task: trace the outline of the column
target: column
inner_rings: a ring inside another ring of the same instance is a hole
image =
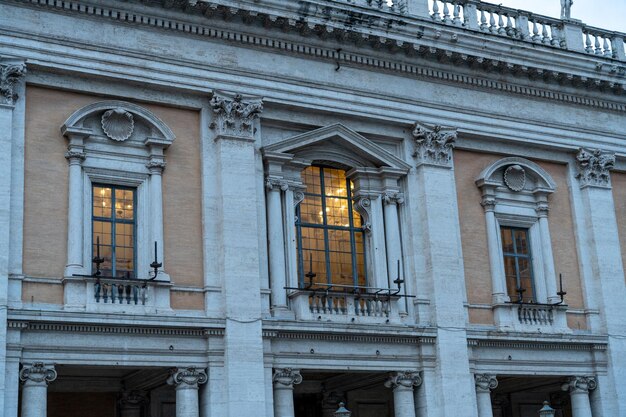
[[[541,201],[537,203],[536,212],[539,219],[539,225],[541,240],[541,246],[544,274],[544,278],[546,289],[547,303],[556,303],[560,301],[560,297],[557,295],[556,276],[553,255],[551,238],[548,223],[548,214],[549,210],[547,202],[547,196],[543,195],[539,195],[538,197]]]
[[[594,330],[608,333],[608,348],[606,352],[608,357],[607,374],[598,390],[602,403],[595,405],[603,410],[604,415],[621,415],[620,411],[626,409],[626,392],[622,387],[626,377],[626,340],[620,336],[626,334],[626,322],[623,318],[626,295],[626,288],[624,284],[624,274],[613,194],[611,188],[610,172],[615,162],[614,154],[597,149],[581,149],[576,156],[584,225],[584,239],[581,243],[588,254],[586,261],[590,267],[590,275],[583,278],[596,284],[598,306],[601,312],[600,319],[602,328]]]
[[[15,214],[23,212],[23,199],[19,198],[23,190],[16,194],[14,190],[19,188],[20,179],[17,184],[13,184],[13,177],[23,175],[23,153],[21,157],[21,163],[14,164],[15,160],[12,155],[20,149],[20,139],[23,143],[23,134],[16,133],[23,124],[23,110],[20,117],[15,112],[18,97],[17,93],[22,87],[22,81],[26,71],[23,61],[12,61],[0,59],[0,209],[0,414],[5,412],[5,390],[12,390],[5,381],[5,377],[10,371],[7,367],[7,315],[9,300],[9,278],[10,266],[15,260],[11,257],[13,245],[21,243],[21,239],[10,235],[16,226]],[[16,282],[21,293],[21,280],[11,280],[13,288]],[[23,109],[23,98],[19,105]],[[21,229],[17,227],[17,233],[21,234]],[[14,384],[18,381],[6,381]],[[16,252],[21,255],[21,248]],[[21,256],[19,262],[21,272]],[[7,409],[12,404],[6,404]],[[11,402],[11,397],[6,399]]]
[[[48,384],[56,379],[57,375],[53,365],[46,365],[40,362],[29,364],[24,364],[19,376],[23,384],[22,393],[21,417],[47,417],[47,390]]]
[[[475,375],[476,396],[477,402],[478,417],[493,417],[493,412],[491,400],[491,390],[497,388],[498,382],[494,375],[484,374]]]
[[[503,261],[500,257],[493,255],[501,253],[500,230],[495,215],[495,209],[496,201],[495,196],[490,188],[484,186],[483,193],[483,197],[481,203],[485,212],[485,216],[487,235],[492,286],[492,300],[493,304],[502,304],[510,300],[506,290],[506,284]]]
[[[146,393],[142,391],[134,391],[123,391],[121,394],[118,402],[119,404],[120,417],[142,417],[142,411],[144,406],[146,402]]]
[[[277,369],[273,375],[274,391],[274,417],[294,417],[295,414],[293,396],[294,385],[300,384],[302,381],[302,377],[299,370],[294,370],[290,368],[284,368],[282,369]]]
[[[176,391],[176,417],[199,417],[199,406],[198,391],[199,385],[207,382],[207,375],[204,369],[196,368],[176,368],[171,371],[170,377],[167,379],[167,383],[174,386]]]
[[[419,242],[424,262],[416,263],[417,272],[431,285],[430,304],[431,321],[437,328],[435,351],[437,360],[434,366],[437,401],[435,410],[441,415],[471,417],[476,415],[474,380],[470,371],[466,328],[467,319],[464,303],[467,301],[455,179],[453,169],[453,148],[456,138],[455,129],[417,124],[412,132],[415,146],[416,169],[409,174],[413,189],[406,194],[411,196],[409,211],[413,210],[420,231]]]
[[[589,392],[595,389],[597,385],[594,377],[571,377],[568,382],[562,386],[562,390],[570,393],[572,412],[572,417],[592,417],[590,401],[589,396]]]
[[[287,310],[286,289],[285,291],[286,281],[285,244],[284,240],[282,200],[282,192],[287,190],[288,186],[286,182],[268,177],[266,181],[268,235],[270,280],[272,301],[271,299],[272,310],[277,309]]]
[[[217,185],[216,208],[215,215],[219,220],[219,229],[216,237],[219,243],[218,274],[222,279],[222,297],[225,320],[224,351],[224,376],[226,413],[222,417],[254,416],[266,409],[265,398],[265,377],[262,326],[260,252],[258,213],[259,207],[263,204],[259,178],[260,162],[256,157],[255,141],[260,133],[260,125],[256,121],[262,109],[262,99],[222,93],[215,93],[210,103],[213,119],[210,125],[215,143],[216,164],[214,169]]]
[[[387,266],[390,286],[392,286],[395,279],[404,277],[403,271],[402,254],[398,211],[399,205],[404,203],[404,194],[397,192],[388,192],[383,195],[384,211],[384,218],[387,258]]]
[[[404,371],[402,372],[395,372],[390,375],[389,379],[385,382],[385,387],[393,389],[394,401],[394,417],[415,417],[414,387],[420,387],[422,380],[418,372],[408,371]]]
[[[82,136],[70,134],[70,144],[65,156],[69,164],[68,222],[67,262],[65,272],[65,276],[69,276],[87,272],[83,268],[83,189],[82,166],[85,157]]]
[[[165,273],[164,250],[163,223],[163,202],[162,175],[166,165],[163,153],[163,149],[161,146],[151,145],[150,150],[151,154],[149,162],[146,165],[150,173],[150,212],[151,216],[150,227],[151,233],[150,250],[150,262],[157,261],[162,264],[157,278],[158,280],[169,281],[169,276]],[[154,242],[156,242],[156,252],[154,248]]]

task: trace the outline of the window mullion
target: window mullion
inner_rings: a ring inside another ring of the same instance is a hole
[[[332,285],[332,276],[330,258],[330,249],[328,231],[328,227],[326,209],[326,198],[324,176],[324,169],[320,167],[320,180],[321,194],[322,212],[324,240],[325,250],[325,259],[326,267],[327,283]]]

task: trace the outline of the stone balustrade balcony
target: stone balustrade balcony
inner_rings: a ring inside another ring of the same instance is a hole
[[[494,309],[496,325],[499,331],[552,333],[559,334],[570,333],[573,331],[568,327],[566,314],[567,306],[563,305],[535,304],[529,303],[505,303],[495,305]]]

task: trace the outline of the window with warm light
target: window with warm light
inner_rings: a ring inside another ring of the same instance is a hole
[[[352,208],[352,185],[344,170],[319,166],[312,166],[305,169],[302,174],[304,184],[306,185],[305,198],[298,207],[296,227],[297,233],[298,263],[300,286],[309,285],[307,274],[315,273],[315,282],[334,285],[335,289],[365,286],[367,281],[366,271],[365,232],[361,216]]]
[[[93,185],[93,196],[92,243],[93,256],[100,256],[104,261],[101,266],[102,275],[124,278],[132,278],[136,276],[135,272],[136,200],[135,189],[122,187],[103,185]]]
[[[502,244],[504,265],[507,286],[507,290],[509,297],[513,300],[525,302],[535,302],[533,275],[532,272],[532,260],[530,248],[529,230],[525,228],[505,227],[500,227]]]

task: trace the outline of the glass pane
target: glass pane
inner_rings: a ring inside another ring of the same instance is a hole
[[[299,206],[300,210],[300,222],[304,224],[323,224],[324,219],[322,205],[322,199],[319,197],[315,197],[307,195],[306,194],[305,198]]]
[[[520,284],[523,289],[525,289],[523,296],[524,301],[534,301],[533,287],[530,260],[527,258],[518,258],[518,263],[520,280]]]
[[[104,261],[100,266],[103,275],[110,275],[112,270],[112,247],[111,224],[107,222],[94,221],[93,226],[93,236],[92,257],[101,257]],[[93,264],[92,267],[94,272],[97,265]]]
[[[519,254],[528,254],[528,249],[527,230],[523,230],[517,229],[518,230],[514,230],[516,252]]]
[[[353,227],[358,228],[362,227],[362,218],[360,214],[355,210],[354,209],[352,213],[353,221]]]
[[[321,195],[321,189],[320,168],[318,167],[312,166],[305,169],[302,173],[302,177],[303,181],[306,186],[306,193]]]
[[[111,188],[105,187],[93,187],[93,216],[98,217],[105,217],[110,218],[111,216],[112,196],[111,198]]]
[[[134,191],[122,189],[117,189],[119,190],[115,190],[115,211],[117,219],[132,220],[134,217]]]
[[[357,253],[356,257],[357,267],[357,271],[358,275],[357,284],[359,286],[366,286],[366,272],[365,265],[364,254],[359,254]]]
[[[350,232],[341,230],[328,230],[329,251],[329,255],[331,267],[331,275],[332,283],[344,285],[353,285],[353,271],[352,254],[350,238]]]
[[[326,202],[327,224],[331,226],[335,226],[349,228],[350,226],[349,214],[348,205],[348,200],[344,198],[330,197],[326,198]]]
[[[501,235],[503,252],[506,253],[514,253],[514,248],[512,236],[512,228],[502,227],[501,230]]]
[[[517,280],[517,275],[515,259],[514,257],[504,256],[504,263],[505,273],[507,288],[507,293],[511,299],[511,300],[516,301],[518,300],[518,296],[517,289],[518,285]]]

